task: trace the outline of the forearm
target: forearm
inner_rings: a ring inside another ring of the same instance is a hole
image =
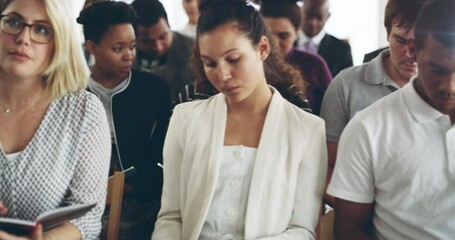
[[[47,231],[45,231],[43,236],[45,240],[78,240],[82,239],[81,233],[80,232],[78,228],[69,222],[65,222],[65,223],[58,226]]]
[[[365,229],[363,229],[360,227],[353,225],[345,225],[343,226],[335,227],[335,238],[338,240],[345,240],[343,239],[349,240],[353,239],[360,240],[369,240],[374,239],[371,231],[369,228]]]

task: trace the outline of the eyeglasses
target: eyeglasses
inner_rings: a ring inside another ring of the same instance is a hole
[[[18,35],[23,31],[25,27],[29,27],[30,35],[31,40],[37,43],[45,44],[49,42],[53,37],[53,31],[51,26],[42,23],[30,24],[25,23],[21,17],[12,15],[0,15],[0,29],[5,33],[11,35]]]

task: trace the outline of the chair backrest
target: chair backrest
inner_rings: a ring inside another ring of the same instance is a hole
[[[109,213],[109,217],[107,229],[107,240],[117,240],[120,226],[121,209],[122,205],[123,193],[125,176],[125,172],[114,172],[114,175],[109,177],[108,184],[108,188],[106,200],[106,204],[110,206]]]
[[[317,239],[320,240],[333,240],[335,239],[334,232],[334,228],[333,228],[335,212],[331,209],[330,211],[321,216],[319,221],[317,235]]]

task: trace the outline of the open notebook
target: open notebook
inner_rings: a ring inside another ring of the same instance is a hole
[[[0,230],[5,231],[9,233],[21,236],[28,235],[30,234],[39,222],[43,225],[43,230],[47,230],[54,227],[59,225],[67,221],[78,218],[84,215],[97,204],[95,202],[90,204],[79,204],[68,206],[63,207],[51,210],[43,213],[38,216],[35,221],[29,221],[17,219],[9,218],[0,218]]]

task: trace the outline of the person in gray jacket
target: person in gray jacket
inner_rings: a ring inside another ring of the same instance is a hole
[[[189,64],[194,40],[177,32],[171,31],[166,12],[161,2],[157,0],[136,0],[132,2],[132,6],[136,11],[138,18],[134,24],[137,47],[137,56],[132,68],[157,74],[168,81],[170,88],[171,101],[175,103],[179,93],[186,85],[194,80]]]

